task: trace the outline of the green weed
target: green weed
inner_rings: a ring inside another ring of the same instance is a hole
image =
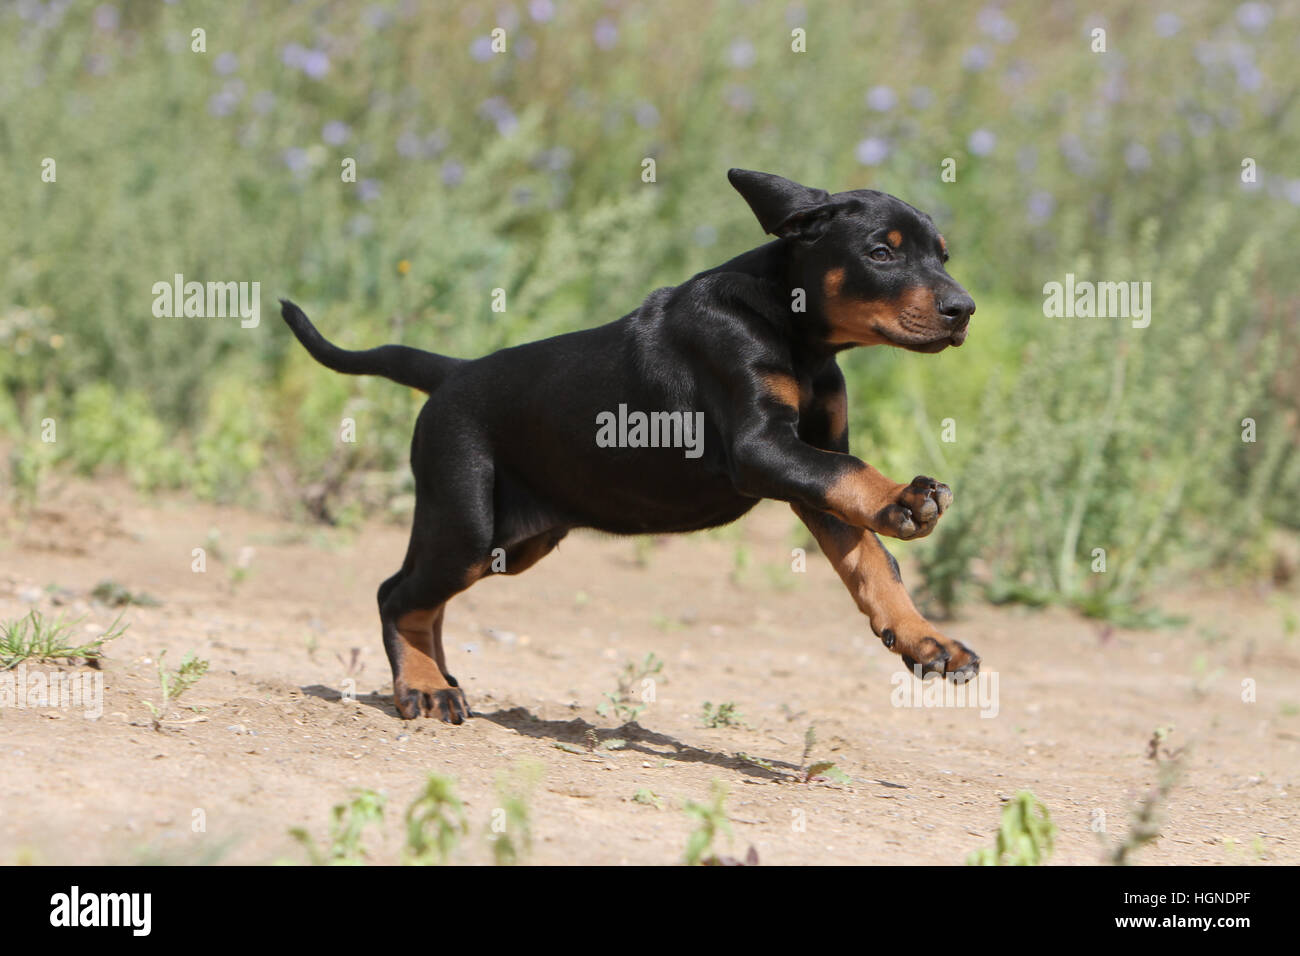
[[[1004,806],[994,846],[974,851],[967,856],[966,865],[987,866],[1013,866],[1040,865],[1050,857],[1053,851],[1057,829],[1046,806],[1029,791],[1021,790]]]
[[[122,636],[127,627],[118,616],[101,635],[87,642],[75,634],[86,619],[81,617],[70,620],[61,615],[51,620],[37,610],[33,610],[23,617],[0,622],[0,669],[9,669],[25,661],[59,663],[82,661],[93,664],[102,658],[105,644]]]

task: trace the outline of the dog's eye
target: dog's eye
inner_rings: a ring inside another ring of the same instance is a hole
[[[877,262],[886,262],[892,260],[892,252],[887,246],[881,245],[872,248],[868,254],[869,258]]]

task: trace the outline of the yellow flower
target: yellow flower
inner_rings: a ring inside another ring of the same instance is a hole
[[[404,276],[409,273],[411,266],[410,260],[403,259],[398,262],[397,267],[398,274]]]
[[[50,337],[49,344],[51,348],[57,350],[64,344],[64,335],[56,333]]]

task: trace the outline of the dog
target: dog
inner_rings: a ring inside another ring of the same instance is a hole
[[[447,667],[441,632],[448,600],[490,573],[519,574],[549,554],[573,527],[626,535],[688,532],[732,523],[765,498],[788,502],[827,555],[876,635],[919,676],[942,675],[962,682],[978,672],[980,657],[962,643],[942,635],[916,610],[879,535],[906,540],[928,535],[953,500],[949,486],[925,476],[897,483],[849,452],[845,382],[835,357],[851,347],[885,345],[931,354],[964,342],[976,303],[946,272],[947,245],[928,215],[889,194],[866,189],[831,194],[769,173],[732,168],[727,176],[773,240],[680,284],[651,292],[638,309],[609,324],[509,348],[470,361],[397,345],[348,352],[328,342],[294,303],[282,299],[282,318],[318,362],[340,373],[379,375],[430,394],[415,424],[411,453],[416,495],[412,533],[402,567],[377,590],[384,646],[391,665],[396,709],[401,717],[434,716],[457,725],[471,714],[465,695]],[[700,423],[692,454],[636,434],[611,440],[611,415],[628,421],[627,408],[666,423]]]

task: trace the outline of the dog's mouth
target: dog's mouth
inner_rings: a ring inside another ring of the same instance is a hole
[[[947,326],[938,329],[931,323],[922,323],[905,315],[899,317],[895,327],[878,327],[877,331],[893,345],[915,352],[930,354],[939,352],[950,346],[961,347],[968,335],[968,322],[964,320],[958,328]]]

